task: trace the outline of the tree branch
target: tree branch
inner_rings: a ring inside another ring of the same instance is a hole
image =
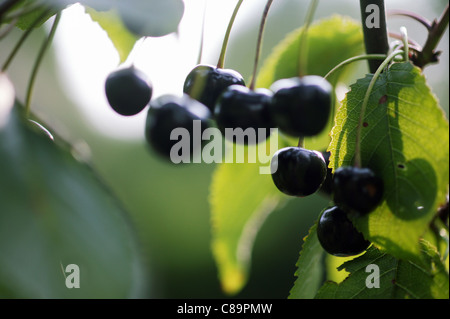
[[[368,54],[387,54],[389,50],[389,45],[384,0],[360,0],[360,6],[366,52]],[[375,60],[368,60],[370,72],[374,74],[382,62]],[[377,12],[372,12],[370,5],[375,5],[378,10],[379,15],[376,15]],[[372,18],[378,23],[374,25],[368,23]]]
[[[423,69],[427,64],[434,63],[438,62],[439,58],[440,52],[436,52],[435,50],[441,39],[449,23],[449,6],[448,3],[443,13],[439,19],[432,22],[426,42],[421,52],[418,52],[413,55],[411,59],[415,65]]]

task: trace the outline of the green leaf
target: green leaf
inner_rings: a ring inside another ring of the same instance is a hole
[[[18,116],[18,106],[16,106],[10,117],[8,124],[0,130],[0,296],[11,298],[119,298],[142,297],[146,281],[143,271],[143,266],[136,239],[130,221],[121,206],[88,166],[75,160],[69,148],[64,144],[57,144],[38,126]],[[70,264],[77,264],[80,270],[80,289],[67,289],[65,276],[71,275],[63,271]]]
[[[318,21],[311,25],[308,31],[307,38],[307,64],[308,74],[324,76],[334,67],[343,61],[364,52],[364,46],[362,29],[360,23],[350,18],[337,15],[332,16],[332,17]],[[273,50],[262,66],[257,79],[257,87],[262,87],[269,88],[273,82],[280,79],[294,77],[298,76],[299,49],[303,28],[303,26],[287,35]],[[311,149],[324,149],[329,145],[330,141],[329,132],[332,127],[332,122],[330,119],[330,124],[325,128],[321,134],[313,137],[307,137],[304,142],[305,146]],[[328,80],[334,85],[340,81],[345,81],[353,72],[358,64],[354,64],[339,71]]]
[[[332,17],[318,21],[311,25],[308,31],[307,38],[307,46],[308,74],[315,75],[325,76],[332,68],[348,58],[358,55],[364,52],[364,46],[362,30],[360,23],[350,18],[334,15]],[[262,66],[257,79],[257,87],[262,87],[269,88],[272,83],[280,79],[298,76],[299,46],[303,27],[293,31],[284,38],[273,50]],[[350,67],[336,74],[342,79],[349,75],[353,69]]]
[[[372,243],[396,257],[418,261],[420,257],[419,239],[425,232],[439,205],[445,202],[448,189],[449,161],[449,128],[447,119],[427,84],[424,75],[409,62],[394,64],[379,77],[370,98],[364,120],[361,137],[361,151],[362,165],[370,168],[384,180],[384,200],[377,210],[366,216],[354,219],[356,226]],[[330,165],[333,169],[353,163],[357,125],[363,99],[372,76],[368,74],[364,79],[358,80],[351,88],[341,106],[335,120],[335,125],[331,133],[332,141],[329,148],[331,152]]]
[[[429,245],[425,242],[421,242],[421,251],[426,261],[425,267],[416,264],[412,262],[399,260],[392,256],[382,252],[372,246],[361,256],[345,263],[338,270],[347,270],[350,274],[344,281],[338,284],[334,282],[326,282],[321,288],[317,294],[316,298],[321,299],[402,299],[406,298],[423,299],[449,299],[449,277],[443,265],[437,252]],[[379,267],[376,271],[374,267]],[[375,286],[377,281],[379,285]]]
[[[120,58],[120,62],[124,62],[127,58],[129,54],[132,50],[138,38],[130,32],[128,30],[123,23],[116,10],[112,10],[101,12],[95,10],[88,7],[86,7],[86,11],[91,17],[93,21],[97,22],[108,35],[110,39],[115,47],[118,53]]]
[[[280,202],[283,196],[274,185],[270,174],[261,174],[260,169],[269,165],[271,163],[251,163],[249,154],[258,154],[258,149],[266,147],[266,143],[246,148],[233,146],[233,153],[244,151],[245,159],[239,163],[221,163],[214,173],[211,188],[210,202],[212,214],[212,250],[219,269],[219,276],[224,292],[231,294],[237,293],[246,283],[249,269],[251,252],[255,236],[264,221]],[[283,142],[274,133],[268,140],[279,139],[278,145]],[[278,147],[274,149],[271,147],[269,160]],[[271,145],[269,140],[267,146]]]
[[[295,274],[297,278],[290,292],[289,299],[312,299],[316,294],[322,282],[323,272],[323,267],[322,258],[325,253],[317,237],[316,229],[318,224],[314,224],[311,228],[308,235],[304,240],[304,242],[298,261],[296,265],[298,269]]]
[[[267,216],[278,205],[288,198],[276,189],[270,175],[263,175],[259,173],[260,164],[243,163],[241,164],[219,164],[213,176],[210,200],[212,220],[212,250],[218,268],[220,280],[224,291],[231,294],[236,293],[244,286],[247,280],[250,266],[250,256],[254,237]],[[363,41],[361,28],[359,24],[348,18],[335,16],[329,19],[320,21],[312,26],[308,35],[309,49],[308,69],[314,74],[324,75],[339,63],[348,58],[363,51]],[[302,30],[296,30],[287,36],[273,51],[262,67],[258,79],[257,87],[268,87],[277,79],[296,76],[299,37]],[[307,146],[316,149],[325,149],[330,142],[327,130],[321,136],[307,140]],[[278,149],[287,146],[297,145],[298,141],[280,134],[278,138]],[[237,146],[234,150],[243,150],[242,146]]]

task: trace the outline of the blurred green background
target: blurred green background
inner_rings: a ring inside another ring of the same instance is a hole
[[[210,217],[208,201],[209,189],[214,166],[205,164],[173,165],[160,159],[146,147],[144,137],[133,139],[120,139],[104,134],[89,122],[77,103],[67,95],[63,85],[71,79],[62,80],[58,71],[60,61],[73,63],[63,57],[55,58],[55,51],[49,51],[38,77],[33,98],[32,110],[46,122],[49,128],[75,145],[75,149],[89,158],[99,175],[114,192],[127,210],[136,229],[150,279],[146,297],[169,298],[216,298],[227,297],[221,291],[210,247]],[[328,204],[328,199],[318,194],[309,198],[295,199],[269,216],[256,238],[250,279],[244,290],[235,298],[286,298],[294,281],[295,266],[303,238],[323,207]],[[264,1],[252,1],[262,3],[257,5],[258,11],[243,10],[243,15],[238,16],[230,42],[226,63],[226,67],[238,70],[248,81],[250,76],[258,25]],[[296,0],[274,1],[266,27],[262,57],[262,62],[273,47],[289,32],[302,24],[308,2]],[[39,47],[46,34],[41,30],[34,33],[26,43],[13,63],[8,73],[16,88],[18,97],[23,99],[30,71]],[[448,30],[440,45],[443,52],[441,64],[428,67],[426,71],[431,86],[448,114]],[[386,2],[388,9],[405,9],[422,14],[430,20],[440,15],[447,1],[407,1],[394,0]],[[359,6],[356,1],[321,1],[315,18],[323,18],[336,13],[353,17],[359,21]],[[426,34],[424,28],[413,21],[397,17],[389,20],[389,28],[397,31],[401,25],[407,26],[410,36],[423,44]],[[0,61],[3,61],[21,34],[18,29],[1,42]],[[214,63],[219,47],[216,52],[209,52],[205,58],[206,62]],[[359,72],[355,77],[362,76],[368,69],[362,64]]]

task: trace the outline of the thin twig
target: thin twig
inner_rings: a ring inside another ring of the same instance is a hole
[[[52,27],[48,36],[46,40],[43,44],[38,54],[38,56],[33,67],[28,86],[25,103],[25,114],[29,117],[31,102],[31,98],[35,80],[41,63],[45,54],[46,50],[52,41],[54,36],[61,17],[61,12],[58,12],[55,17]]]
[[[439,58],[440,52],[434,52],[439,43],[448,26],[449,22],[449,5],[447,4],[442,15],[438,20],[434,20],[432,24],[425,44],[422,51],[416,53],[418,54],[413,55],[412,60],[415,65],[423,69],[427,64],[438,62]]]
[[[420,23],[428,29],[426,30],[430,30],[432,25],[430,21],[423,17],[415,13],[404,10],[389,10],[388,9],[387,14],[388,17],[393,16],[403,16],[411,18],[415,20]]]

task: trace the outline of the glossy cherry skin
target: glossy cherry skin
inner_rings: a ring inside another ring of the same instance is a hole
[[[239,85],[231,85],[224,90],[217,102],[215,108],[215,119],[218,127],[224,136],[229,138],[226,132],[227,128],[234,129],[239,128],[244,131],[250,129],[254,132],[255,138],[248,139],[237,136],[233,139],[235,143],[242,144],[256,144],[265,141],[270,134],[270,128],[273,127],[268,111],[268,107],[272,97],[272,92],[266,89],[251,90],[245,86]]]
[[[118,113],[125,116],[135,115],[142,111],[148,104],[151,98],[153,90],[152,85],[143,72],[133,67],[129,67],[114,71],[109,74],[105,82],[105,92],[108,102],[113,109]]]
[[[217,100],[220,95],[228,86],[236,84],[245,86],[244,77],[234,70],[217,68],[209,65],[197,65],[188,75],[185,81],[183,89],[183,92],[202,103],[209,108],[212,113],[214,113],[214,108]]]
[[[333,185],[333,199],[335,203],[349,211],[352,211],[360,215],[364,215],[372,211],[381,203],[383,196],[383,181],[378,177],[374,173],[370,168],[361,168],[349,166],[345,166],[335,169]]]
[[[274,93],[270,109],[271,115],[278,128],[283,132],[294,137],[311,136],[317,135],[324,129],[328,122],[331,110],[332,96],[332,87],[330,83],[323,78],[318,76],[306,76],[301,78],[291,78],[278,80],[272,84],[271,89]]]
[[[320,188],[326,177],[327,170],[324,158],[320,152],[305,149],[298,147],[287,147],[277,151],[272,158],[271,167],[272,178],[276,187],[282,192],[288,195],[302,197],[310,195],[314,193]]]
[[[187,161],[191,160],[194,155],[201,148],[202,140],[194,142],[195,135],[193,131],[194,127],[194,120],[200,120],[200,134],[211,125],[210,122],[211,114],[207,108],[202,104],[186,95],[180,97],[172,95],[163,95],[151,102],[150,107],[148,111],[145,128],[145,135],[147,142],[151,148],[166,159],[171,159],[171,151],[173,146],[178,143],[180,138],[176,139],[171,139],[171,134],[174,129],[185,129],[189,133],[190,147],[190,153],[186,156],[182,154],[183,160]]]
[[[320,243],[324,250],[333,255],[343,257],[356,255],[366,250],[370,244],[354,226],[348,217],[346,212],[337,206],[336,206],[323,210],[320,216],[317,227],[317,235]]]

